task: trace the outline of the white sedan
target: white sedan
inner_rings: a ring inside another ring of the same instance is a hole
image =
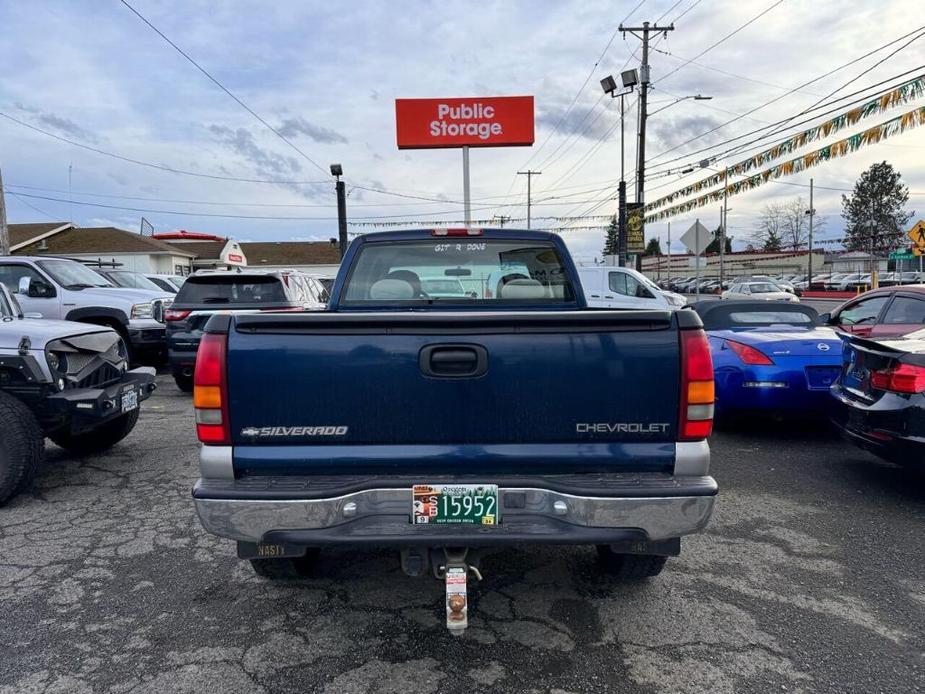
[[[763,281],[755,281],[753,282],[747,282],[735,283],[722,293],[721,297],[724,299],[742,299],[797,302],[800,300],[796,296],[786,291],[774,283]]]

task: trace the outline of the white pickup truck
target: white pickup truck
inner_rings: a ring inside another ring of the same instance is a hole
[[[33,317],[75,321],[110,327],[117,331],[128,346],[133,361],[143,354],[166,356],[166,332],[163,312],[172,303],[173,295],[167,292],[116,287],[104,277],[81,263],[70,259],[51,257],[6,256],[0,258],[0,280],[15,297],[25,313]]]

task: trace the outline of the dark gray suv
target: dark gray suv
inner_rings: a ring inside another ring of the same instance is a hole
[[[321,310],[326,306],[327,292],[319,280],[297,271],[243,271],[199,272],[188,278],[175,296],[172,306],[165,312],[169,361],[172,374],[178,387],[185,392],[191,391],[194,366],[203,328],[214,312],[290,311]]]

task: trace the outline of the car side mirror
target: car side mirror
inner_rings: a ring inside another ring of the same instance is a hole
[[[819,320],[821,324],[825,325],[829,325],[832,321],[832,317],[831,313],[826,313],[818,315]]]
[[[18,285],[18,293],[25,295],[28,295],[30,290],[31,280],[28,276],[23,276],[25,277],[20,277]]]
[[[54,296],[54,290],[49,284],[41,280],[30,280],[27,278],[22,278],[20,281],[20,287],[22,287],[24,279],[29,283],[26,290],[26,295],[31,298],[48,298]]]

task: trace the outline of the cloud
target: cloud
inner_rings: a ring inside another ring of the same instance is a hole
[[[569,135],[580,133],[580,137],[595,141],[601,138],[613,125],[613,115],[604,112],[596,106],[576,105],[568,113],[560,124],[566,107],[546,109],[541,108],[536,117],[537,125],[554,129],[558,124],[558,134]],[[631,130],[632,126],[627,117],[627,124]]]
[[[34,107],[27,106],[17,102],[15,106],[20,110],[33,115],[35,120],[51,129],[63,134],[86,141],[95,143],[99,141],[95,135],[72,121],[62,116]]]
[[[285,137],[293,137],[300,134],[304,135],[316,142],[327,144],[348,144],[347,138],[334,130],[319,126],[313,124],[301,117],[285,118],[277,129]]]
[[[233,129],[222,125],[213,124],[209,126],[209,131],[223,144],[254,164],[263,175],[281,175],[299,173],[303,168],[295,158],[278,154],[262,148],[257,143],[252,133],[244,128]]]

